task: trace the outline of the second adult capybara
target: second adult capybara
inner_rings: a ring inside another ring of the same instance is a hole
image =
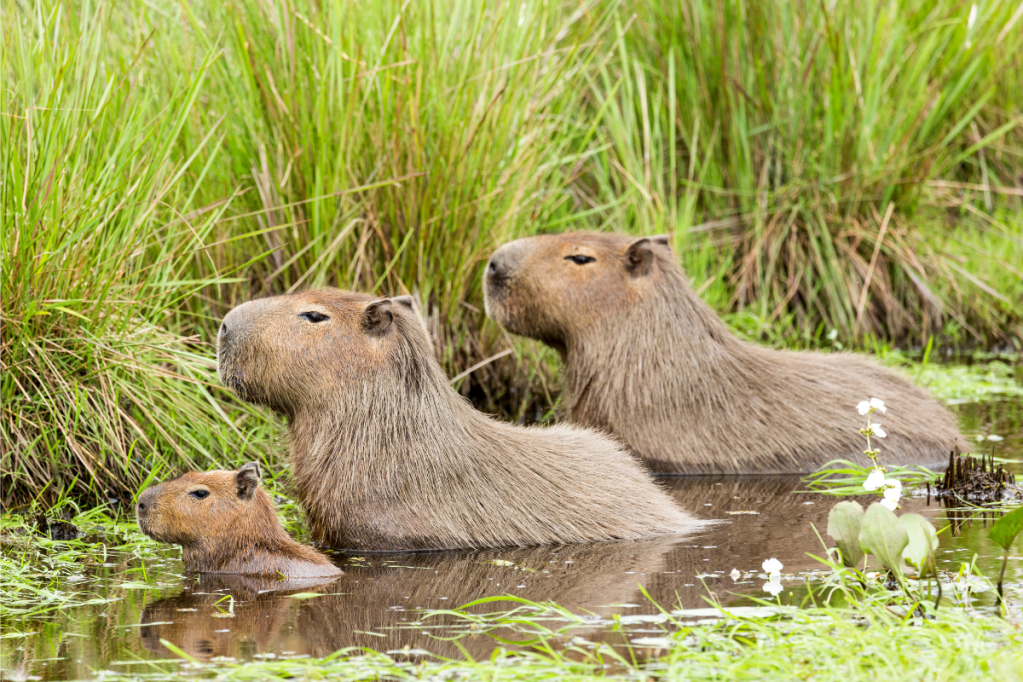
[[[157,541],[182,545],[182,558],[187,571],[200,573],[223,573],[272,576],[278,579],[329,578],[343,573],[326,556],[293,540],[280,524],[273,501],[261,486],[258,462],[250,462],[236,471],[189,472],[176,479],[146,489],[139,497],[136,510],[140,530]]]
[[[336,547],[386,551],[521,546],[643,537],[695,529],[700,523],[678,509],[641,466],[614,440],[591,430],[565,425],[546,428],[525,428],[496,421],[477,411],[451,388],[407,297],[386,300],[330,288],[255,300],[235,308],[224,318],[219,339],[219,369],[222,381],[245,400],[269,406],[287,417],[294,482],[316,539]]]
[[[809,473],[832,459],[847,458],[867,464],[857,403],[874,396],[886,402],[887,412],[873,416],[889,435],[879,445],[883,464],[935,464],[943,462],[954,447],[967,447],[950,414],[925,391],[868,358],[847,353],[796,352],[767,349],[738,339],[696,294],[676,262],[665,237],[636,238],[623,235],[581,232],[523,238],[502,246],[491,256],[484,276],[487,314],[513,332],[535,338],[557,349],[564,361],[569,421],[611,431],[658,473]]]

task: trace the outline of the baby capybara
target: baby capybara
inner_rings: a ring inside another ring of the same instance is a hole
[[[366,550],[417,550],[519,546],[644,537],[696,528],[700,523],[682,512],[617,441],[580,427],[525,428],[496,421],[477,411],[450,387],[407,296],[388,300],[329,288],[256,300],[237,307],[224,318],[219,337],[219,370],[222,381],[243,399],[270,407],[287,417],[294,480],[316,540],[338,547]]]
[[[558,351],[565,363],[568,419],[576,424],[611,431],[658,473],[800,473],[813,471],[832,459],[845,458],[868,464],[856,404],[873,396],[885,401],[888,412],[873,416],[889,435],[880,445],[883,464],[934,464],[943,462],[954,447],[966,447],[952,416],[922,389],[866,357],[846,353],[792,352],[763,348],[736,338],[708,305],[698,297],[672,255],[666,237],[636,238],[623,235],[581,232],[525,238],[505,244],[491,256],[484,275],[487,314],[512,332],[540,340]]]
[[[259,463],[249,462],[236,471],[189,472],[176,479],[146,489],[139,497],[137,504],[137,518],[141,530],[156,541],[182,545],[182,558],[187,571],[200,573],[223,573],[274,576],[280,578],[305,578],[337,576],[343,573],[322,554],[293,540],[280,525],[272,499],[260,485]]]

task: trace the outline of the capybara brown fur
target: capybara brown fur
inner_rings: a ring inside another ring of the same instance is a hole
[[[280,524],[273,501],[261,486],[258,462],[250,462],[236,471],[189,472],[175,479],[146,489],[139,497],[136,510],[139,527],[144,533],[157,541],[182,545],[182,558],[187,571],[196,572],[265,575],[297,579],[338,576],[342,573],[326,556],[293,540]]]
[[[769,349],[738,339],[695,293],[672,255],[666,237],[638,238],[613,234],[580,232],[518,239],[497,249],[485,269],[485,296],[488,315],[512,332],[537,339],[556,349],[564,360],[568,419],[577,424],[609,431],[621,439],[657,473],[798,473],[814,471],[830,460],[845,458],[867,464],[857,403],[875,396],[886,402],[887,413],[873,415],[889,436],[880,445],[882,464],[933,464],[943,462],[954,447],[967,447],[951,415],[925,391],[868,358],[847,353],[794,352]]]
[[[271,407],[287,417],[293,480],[316,540],[337,547],[386,551],[522,546],[644,537],[693,529],[700,524],[679,509],[615,440],[590,430],[564,424],[548,428],[528,428],[498,422],[477,411],[451,388],[407,297],[383,299],[331,288],[260,299],[238,306],[224,318],[219,339],[219,370],[222,381],[245,400]]]

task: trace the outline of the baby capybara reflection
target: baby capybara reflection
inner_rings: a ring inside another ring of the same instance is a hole
[[[809,473],[832,459],[847,458],[867,464],[857,403],[873,396],[885,400],[889,411],[874,418],[883,423],[889,436],[880,445],[883,464],[927,464],[943,462],[955,446],[966,447],[951,415],[924,391],[870,359],[846,353],[791,352],[768,349],[738,339],[696,294],[674,259],[665,237],[636,238],[623,235],[581,232],[525,238],[505,244],[492,255],[485,272],[486,308],[489,316],[513,332],[539,340],[558,350],[564,361],[569,421],[612,432],[658,473]]]
[[[340,575],[341,571],[322,554],[293,540],[279,523],[273,501],[261,486],[258,462],[251,462],[234,471],[189,472],[176,479],[146,489],[138,498],[137,517],[141,531],[157,541],[181,545],[186,571],[197,572],[266,575],[289,578],[327,577]]]
[[[695,528],[700,523],[683,513],[619,444],[600,433],[577,427],[526,428],[498,422],[477,411],[450,387],[408,298],[381,299],[331,288],[256,300],[237,307],[224,318],[219,339],[219,369],[222,381],[244,399],[270,407],[287,416],[294,481],[316,539],[334,546],[367,550],[415,550],[520,546],[650,536]]]

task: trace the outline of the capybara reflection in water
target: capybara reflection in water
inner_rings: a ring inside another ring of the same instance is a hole
[[[338,576],[342,572],[322,554],[293,540],[280,524],[272,499],[260,485],[259,463],[251,462],[234,471],[189,472],[176,479],[146,489],[139,497],[136,510],[140,530],[157,541],[182,545],[182,557],[186,570],[196,572],[266,575],[289,578],[312,578]]]
[[[701,523],[684,514],[617,442],[599,433],[568,425],[545,428],[526,428],[498,422],[475,410],[450,387],[407,296],[387,300],[330,288],[255,300],[235,308],[224,318],[219,337],[219,370],[222,381],[245,400],[270,407],[287,416],[294,483],[316,539],[333,546],[363,550],[416,550],[518,546],[644,537],[693,529]]]
[[[620,438],[657,473],[810,473],[832,459],[847,458],[866,463],[857,402],[874,396],[884,400],[889,411],[875,416],[889,435],[880,446],[883,464],[929,464],[943,462],[954,447],[966,447],[951,415],[922,389],[868,358],[846,353],[795,352],[766,349],[736,338],[713,311],[696,295],[671,253],[666,237],[636,238],[622,235],[584,232],[522,238],[498,248],[485,268],[486,313],[512,332],[540,340],[558,351],[565,363],[568,419],[576,424],[607,430]]]

